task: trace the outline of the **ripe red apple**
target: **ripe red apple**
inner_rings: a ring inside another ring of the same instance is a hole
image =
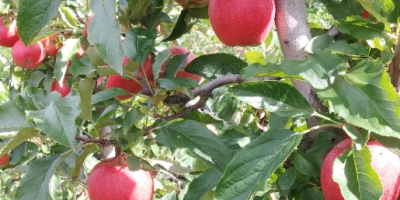
[[[266,38],[272,27],[275,15],[275,5],[274,0],[245,0],[247,1],[239,0],[210,0],[209,5],[209,17],[213,30],[222,43],[228,46],[256,46],[262,43]]]
[[[83,36],[87,38],[88,36],[88,34],[87,30],[90,22],[94,16],[95,15],[91,15],[86,22],[85,25],[83,34],[85,35]]]
[[[51,92],[56,91],[59,93],[60,93],[61,97],[65,97],[66,96],[70,93],[71,89],[68,86],[66,82],[66,81],[65,77],[62,84],[62,86],[59,84],[57,80],[54,80],[51,85],[50,90]]]
[[[9,162],[9,154],[7,153],[5,154],[4,155],[0,157],[0,168],[4,168],[4,167],[8,166]]]
[[[383,189],[383,194],[380,200],[395,200],[399,196],[400,190],[400,158],[395,154],[381,145],[378,141],[369,141],[367,144],[371,154],[371,164],[372,166],[379,176],[382,183]],[[324,161],[322,166],[321,177],[321,181],[322,191],[326,199],[327,200],[344,200],[341,194],[339,186],[336,182],[334,182],[332,177],[333,167],[334,160],[342,153],[351,148],[351,139],[347,138],[335,146],[329,153],[326,157]]]
[[[208,5],[209,4],[209,0],[175,0],[175,2],[176,2],[180,5],[185,9],[198,8],[202,8]]]
[[[46,38],[41,40],[42,43],[46,52],[46,54],[50,56],[55,57],[57,53],[62,46],[57,40],[58,36],[58,34],[54,34]]]
[[[14,62],[19,66],[26,69],[31,69],[36,68],[44,61],[45,55],[45,51],[41,42],[37,42],[26,47],[24,43],[20,40],[19,40],[13,45],[12,50],[12,57]]]
[[[141,84],[136,81],[132,79],[125,79],[118,74],[112,74],[114,75],[109,75],[106,81],[105,85],[105,89],[114,88],[120,88],[125,90],[129,92],[129,94],[121,95],[114,97],[118,100],[124,100],[130,98],[134,95],[139,93],[143,88]]]
[[[119,160],[116,157],[115,159],[103,161],[99,163],[94,167],[89,176],[87,182],[87,186],[90,200],[151,200],[153,196],[154,185],[151,173],[146,171],[141,170],[135,171],[130,171],[125,162],[120,164],[115,160]]]
[[[4,23],[4,17],[0,17],[0,46],[8,47],[12,47],[19,39],[19,36],[17,30],[16,22],[14,21],[7,27]]]

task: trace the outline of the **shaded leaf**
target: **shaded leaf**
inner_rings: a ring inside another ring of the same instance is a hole
[[[348,34],[360,40],[366,40],[373,39],[379,37],[383,37],[384,24],[380,22],[376,23],[365,21],[367,20],[358,19],[354,19],[350,21],[339,20],[337,26],[340,32]]]
[[[356,43],[348,44],[347,42],[343,41],[338,41],[336,42],[331,44],[325,49],[332,51],[336,53],[341,54],[352,56],[368,56],[369,53],[367,49],[364,45]]]
[[[31,126],[31,124],[26,122],[25,116],[23,110],[20,109],[15,102],[10,101],[1,105],[0,106],[0,133],[2,132],[6,132],[17,131],[21,128],[24,127]]]
[[[192,61],[185,69],[185,71],[195,74],[199,75],[210,80],[215,79],[222,76],[230,74],[239,74],[242,69],[248,65],[245,62],[238,58],[232,55],[228,54],[221,53],[212,54],[204,55],[200,56]]]
[[[114,97],[121,95],[128,94],[128,92],[126,90],[118,88],[109,88],[109,89],[101,91],[97,93],[92,96],[92,105],[106,100],[111,99]]]
[[[203,199],[205,195],[215,187],[222,176],[221,172],[214,169],[209,169],[201,174],[201,175],[192,181],[191,182],[188,187],[188,191],[187,191],[185,196],[184,196],[183,200]]]
[[[56,168],[60,162],[60,157],[57,155],[49,155],[49,156],[34,161],[30,163],[28,170],[22,179],[19,187],[17,190],[17,200],[41,200],[48,199],[49,193],[49,184],[51,177],[55,174]]]
[[[163,40],[166,41],[171,41],[177,39],[182,36],[182,35],[188,31],[188,27],[191,27],[189,23],[190,21],[189,10],[185,9],[183,10],[182,10],[178,19],[171,33],[168,37]]]
[[[265,182],[273,173],[288,157],[300,142],[301,136],[289,130],[278,130],[274,129],[267,132],[263,135],[251,141],[242,151],[238,152],[229,164],[216,188],[216,199],[221,200],[242,200],[249,199],[254,192],[260,187],[264,187]]]
[[[158,140],[159,135],[163,135],[167,137],[176,147],[181,148],[187,148],[198,157],[212,167],[222,172],[232,157],[228,148],[219,137],[218,137],[212,132],[204,125],[195,121],[187,120],[172,123],[162,128],[156,139]]]
[[[127,32],[126,35],[123,46],[125,54],[128,58],[135,61],[139,63],[143,66],[145,66],[145,62],[153,48],[154,44],[154,40],[156,39],[157,33],[155,29],[146,29],[136,28]]]
[[[80,82],[78,88],[79,95],[81,99],[80,104],[81,112],[79,116],[81,118],[87,120],[91,120],[92,118],[92,92],[95,85],[95,80],[91,78],[88,78],[81,81]]]
[[[97,146],[97,145],[93,143],[91,144],[87,144],[84,149],[84,150],[75,160],[75,164],[74,168],[71,169],[71,176],[73,180],[75,180],[79,177],[80,171],[82,167],[87,156],[88,156],[93,153]]]
[[[296,172],[295,168],[292,167],[287,170],[282,174],[279,176],[278,181],[278,182],[280,189],[284,190],[288,190],[294,183],[296,179]]]
[[[17,22],[18,32],[21,39],[26,45],[30,44],[39,33],[41,29],[45,27],[50,20],[58,14],[58,8],[61,0],[42,0],[38,1],[24,0],[18,0],[18,13]]]
[[[24,127],[26,128],[21,128],[13,138],[5,143],[2,143],[2,145],[0,148],[0,155],[2,155],[10,151],[22,143],[34,137],[38,137],[40,132],[40,131],[32,127]]]
[[[315,177],[319,177],[320,168],[320,164],[319,164],[317,159],[312,155],[300,152],[294,152],[291,156],[291,160],[293,163],[295,168],[301,173],[305,175]]]
[[[120,74],[122,74],[122,65],[123,57],[124,53],[122,48],[120,36],[120,28],[117,19],[115,18],[116,12],[116,0],[96,0],[91,3],[92,12],[94,12],[94,16],[89,24],[88,29],[88,39],[91,45],[94,45],[100,54],[104,61],[108,63],[110,67],[116,71]]]
[[[307,101],[303,97],[294,87],[282,82],[274,81],[270,81],[266,82],[252,82],[242,83],[239,85],[232,87],[231,90],[234,96],[239,100],[249,104],[255,108],[264,109],[273,112],[281,116],[286,116],[290,117],[299,116],[310,116],[313,112],[313,110]]]

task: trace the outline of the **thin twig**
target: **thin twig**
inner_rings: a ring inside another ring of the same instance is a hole
[[[75,139],[81,141],[85,143],[93,143],[100,144],[104,146],[106,146],[113,145],[113,141],[112,140],[102,139],[89,138],[78,136],[76,136]]]

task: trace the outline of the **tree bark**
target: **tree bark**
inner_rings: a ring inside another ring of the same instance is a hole
[[[305,0],[275,0],[276,6],[276,16],[275,21],[281,48],[286,59],[297,60],[306,60],[304,49],[305,47],[311,39],[311,34],[306,13]],[[326,109],[317,96],[315,91],[308,82],[291,79],[294,86],[310,104],[315,110],[326,110]],[[318,133],[315,131],[308,134],[303,145],[303,149],[308,149],[311,145]],[[318,125],[318,123],[315,117],[311,117],[306,120],[309,128]]]
[[[393,59],[392,60],[390,67],[390,72],[391,82],[394,87],[395,87],[396,91],[399,91],[399,85],[400,67],[400,38],[398,38],[398,39],[395,50]]]

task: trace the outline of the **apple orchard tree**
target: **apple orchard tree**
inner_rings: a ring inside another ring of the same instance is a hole
[[[308,200],[356,200],[397,200],[400,191],[400,99],[398,94],[400,69],[400,43],[398,37],[400,26],[400,0],[136,0],[1,0],[0,8],[0,199],[36,200],[57,199],[126,200],[176,199],[189,200],[270,200],[285,199]]]

